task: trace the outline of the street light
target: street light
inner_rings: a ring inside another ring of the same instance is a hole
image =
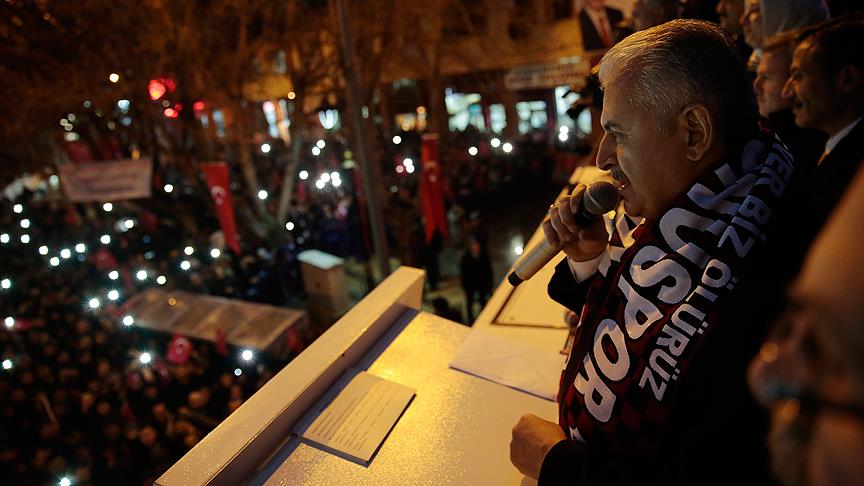
[[[194,251],[194,248],[190,246],[186,246],[184,249],[184,255],[185,253],[188,257],[189,256],[193,255]]]
[[[30,236],[27,234],[22,234],[20,237],[20,239],[21,243],[26,244],[28,244],[30,241]]]
[[[216,258],[217,258],[221,255],[221,251],[217,248],[213,248],[210,252],[211,257],[215,259]]]
[[[128,315],[123,318],[122,322],[124,326],[131,326],[134,322],[134,318],[130,315]]]
[[[13,326],[14,328],[15,320],[13,317],[9,316],[5,318],[4,323],[6,327],[11,329]]]
[[[23,206],[20,204],[15,204],[13,207],[13,212],[17,214],[19,214],[23,212]]]
[[[20,224],[21,228],[26,229],[28,229],[29,228],[31,224],[29,219],[22,219],[20,222]]]
[[[10,289],[12,284],[10,279],[6,278],[4,278],[0,283],[0,287],[2,287],[2,289],[6,290]]]
[[[175,187],[171,184],[169,183],[164,185],[163,189],[166,193],[170,193],[173,192],[174,188]]]
[[[109,272],[108,276],[110,280],[117,280],[119,277],[119,272],[115,270]]]
[[[147,352],[145,352],[140,354],[139,359],[140,363],[144,364],[145,365],[149,364],[152,360],[152,356]]]
[[[303,170],[299,172],[299,176],[301,180],[307,180],[309,176],[309,175],[308,171],[304,170]]]
[[[187,260],[183,260],[180,264],[180,268],[185,271],[188,271],[191,267],[191,265],[189,261]]]
[[[98,298],[94,298],[89,299],[88,306],[92,309],[97,309],[100,307],[101,303]]]
[[[267,191],[262,189],[258,191],[257,195],[260,200],[266,200],[268,196],[268,195]]]
[[[83,253],[86,251],[86,247],[85,244],[81,243],[77,243],[75,247],[75,251],[78,253]]]
[[[111,239],[110,235],[106,234],[105,234],[100,237],[100,241],[101,243],[106,245],[110,244],[111,240]]]
[[[265,143],[260,146],[260,148],[262,153],[266,154],[270,152],[271,150],[271,146],[267,143]]]
[[[112,83],[116,83],[118,82],[120,77],[119,74],[115,73],[111,73],[109,76],[109,81]]]
[[[117,290],[113,289],[109,291],[107,295],[109,300],[114,301],[118,300],[119,298],[119,293]]]
[[[140,269],[142,270],[138,270],[136,274],[136,278],[141,281],[143,281],[147,279],[148,275],[146,270]]]
[[[71,250],[67,249],[69,248],[65,248],[60,251],[60,256],[64,259],[69,259],[71,256]]]
[[[253,358],[253,353],[250,349],[246,349],[242,351],[241,356],[244,361],[251,361]]]
[[[392,142],[396,145],[400,144],[402,140],[400,136],[398,135],[397,135],[392,138]]]
[[[106,212],[111,212],[113,209],[113,204],[109,202],[107,202],[103,204],[103,210]]]
[[[48,247],[43,245],[39,247],[39,254],[45,256],[43,255],[47,255],[49,251]]]

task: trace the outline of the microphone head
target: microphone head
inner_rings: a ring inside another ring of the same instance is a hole
[[[610,182],[601,180],[590,184],[585,191],[583,198],[583,205],[586,211],[597,216],[604,214],[615,209],[618,202],[618,191],[614,184]]]

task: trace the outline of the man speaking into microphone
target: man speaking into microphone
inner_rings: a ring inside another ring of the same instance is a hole
[[[622,201],[614,217],[578,222],[574,216],[583,206],[584,185],[556,201],[542,227],[549,246],[565,253],[549,285],[549,295],[581,316],[574,342],[560,380],[558,424],[525,414],[513,430],[510,459],[522,473],[539,479],[540,484],[764,484],[769,481],[768,456],[763,444],[764,417],[746,390],[745,367],[766,333],[767,289],[782,286],[767,258],[775,220],[795,168],[790,155],[775,138],[758,130],[756,106],[748,74],[732,40],[717,26],[701,21],[677,20],[629,36],[604,54],[598,76],[605,92],[601,123],[604,130],[596,164],[612,176]]]

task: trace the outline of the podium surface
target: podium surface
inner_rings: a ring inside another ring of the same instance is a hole
[[[470,331],[466,327],[428,313],[407,310],[365,358],[360,368],[369,363],[367,371],[375,375],[417,389],[416,395],[367,467],[322,450],[295,437],[278,451],[269,465],[253,480],[252,484],[277,485],[391,484],[490,485],[521,484],[524,478],[509,461],[510,431],[523,413],[532,413],[554,421],[557,409],[555,403],[449,368],[448,364]]]

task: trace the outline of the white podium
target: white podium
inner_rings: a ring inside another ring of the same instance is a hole
[[[557,404],[447,367],[449,362],[471,329],[419,310],[424,280],[423,271],[403,266],[374,290],[158,479],[157,485],[244,484],[289,485],[398,485],[423,484],[482,485],[533,484],[508,461],[511,430],[522,413],[531,413],[555,421]],[[417,389],[416,395],[368,465],[361,465],[325,451],[298,438],[291,430],[311,410],[320,409],[326,394],[348,368],[360,368],[378,376]]]

